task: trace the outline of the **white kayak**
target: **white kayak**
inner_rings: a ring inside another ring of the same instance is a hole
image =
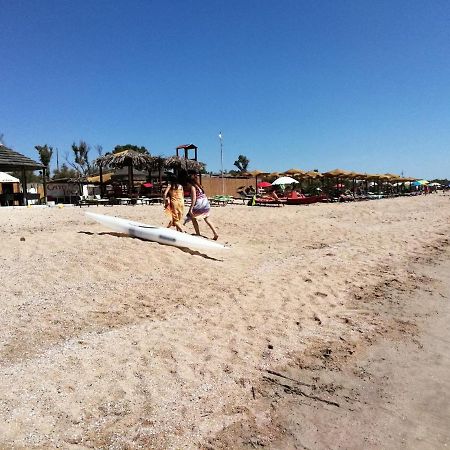
[[[227,247],[217,242],[213,241],[197,236],[193,236],[187,233],[180,232],[166,228],[158,227],[121,218],[88,212],[85,213],[88,217],[109,228],[115,231],[146,240],[154,241],[163,244],[180,247],[184,247],[200,249],[227,249]]]

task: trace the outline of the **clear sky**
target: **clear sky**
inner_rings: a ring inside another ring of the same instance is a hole
[[[72,142],[82,139],[109,152],[117,144],[145,145],[152,154],[172,155],[177,145],[192,142],[199,146],[199,159],[207,163],[208,170],[220,170],[219,129],[224,133],[224,167],[229,170],[240,153],[250,158],[250,169],[281,171],[294,167],[327,171],[338,167],[362,172],[395,173],[426,178],[450,177],[450,5],[449,1],[383,0],[205,0],[199,1],[123,0],[0,0],[1,33],[0,48],[0,130],[7,146],[36,159],[35,145],[48,144],[58,148],[61,156],[69,152]]]

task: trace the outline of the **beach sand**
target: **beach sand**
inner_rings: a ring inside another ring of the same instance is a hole
[[[0,209],[1,362],[0,367],[0,446],[4,448],[213,449],[238,448],[440,448],[450,444],[449,418],[449,343],[450,195],[434,195],[342,204],[319,204],[279,208],[236,205],[213,208],[211,217],[219,232],[219,241],[230,244],[231,251],[197,253],[116,234],[87,219],[84,211],[120,216],[155,225],[165,225],[166,218],[160,206],[137,206]],[[208,235],[212,232],[202,223],[202,231]]]

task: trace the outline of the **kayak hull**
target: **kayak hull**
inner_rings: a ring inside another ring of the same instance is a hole
[[[229,248],[219,243],[197,236],[193,236],[189,234],[180,232],[166,228],[158,227],[121,218],[88,212],[85,214],[93,220],[114,231],[127,234],[131,236],[146,240],[157,242],[161,244],[199,249],[215,249],[219,250]]]

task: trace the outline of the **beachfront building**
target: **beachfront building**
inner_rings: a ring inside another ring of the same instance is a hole
[[[0,206],[10,206],[14,205],[15,201],[14,199],[15,195],[20,194],[20,179],[16,178],[11,175],[4,172],[0,172]]]
[[[1,144],[0,145],[0,172],[20,171],[22,175],[22,179],[18,181],[20,182],[17,188],[17,182],[10,183],[1,183],[3,197],[0,198],[0,204],[3,206],[28,205],[27,180],[27,172],[37,170],[42,170],[44,187],[44,197],[46,197],[46,184],[45,180],[46,176],[46,170],[45,166]],[[16,183],[16,187],[13,186]]]

